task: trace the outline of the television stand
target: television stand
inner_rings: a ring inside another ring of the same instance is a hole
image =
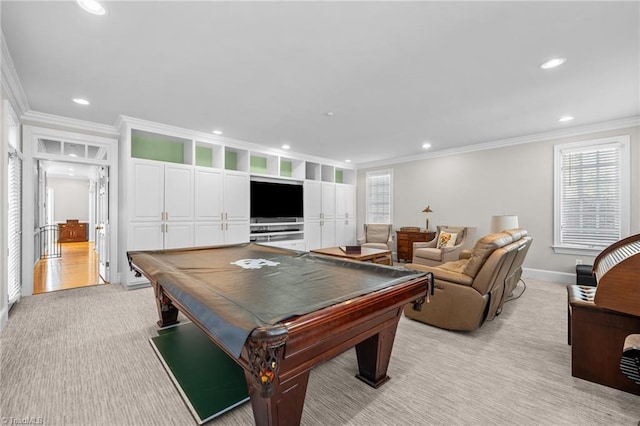
[[[252,223],[250,223],[250,241],[257,243],[262,244],[305,251],[304,234],[304,223],[302,219],[294,218],[278,218],[276,222],[270,219],[252,219]]]

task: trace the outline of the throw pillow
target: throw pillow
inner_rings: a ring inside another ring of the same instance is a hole
[[[456,239],[457,234],[455,233],[441,232],[438,237],[437,246],[437,248],[449,247],[453,247],[455,245]]]

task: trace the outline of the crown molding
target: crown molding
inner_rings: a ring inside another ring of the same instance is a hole
[[[577,136],[585,134],[640,126],[640,116],[636,116],[627,118],[558,130],[488,142],[416,155],[406,156],[372,162],[362,163],[356,165],[360,169],[384,166],[447,156],[505,147],[530,143],[540,142],[555,139]]]
[[[0,29],[0,50],[1,48],[0,68],[2,76],[2,87],[7,95],[9,100],[19,118],[30,109],[27,97],[20,82],[19,78],[15,69],[13,61],[8,48],[6,44],[4,35]]]
[[[25,125],[31,125],[61,130],[65,130],[79,132],[99,136],[111,138],[118,138],[119,134],[118,130],[113,126],[65,117],[51,114],[32,111],[28,111],[21,116],[21,123]]]

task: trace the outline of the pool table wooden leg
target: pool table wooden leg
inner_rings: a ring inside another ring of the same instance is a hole
[[[391,378],[386,374],[388,367],[399,318],[398,316],[391,324],[389,324],[378,333],[356,345],[356,349],[359,371],[356,377],[366,383],[375,388],[379,387]]]
[[[274,384],[272,396],[265,398],[261,396],[260,392],[256,387],[251,385],[255,379],[249,372],[245,370],[245,376],[247,383],[255,421],[257,426],[278,426],[299,425],[301,420],[304,403],[310,370],[306,370],[295,376]]]

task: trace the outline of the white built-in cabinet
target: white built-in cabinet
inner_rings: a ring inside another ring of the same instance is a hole
[[[119,250],[125,269],[120,271],[120,280],[126,289],[148,284],[143,277],[135,277],[128,267],[125,252],[135,250],[147,250],[240,243],[254,241],[299,250],[310,250],[322,247],[355,244],[356,194],[354,169],[313,162],[272,152],[249,149],[214,136],[126,117],[120,117],[118,125],[121,133],[120,163]],[[304,218],[284,223],[260,223],[250,217],[250,182],[252,178],[289,181],[295,181],[304,185]]]
[[[356,245],[357,240],[356,217],[356,191],[354,185],[344,184],[336,184],[336,205],[335,224],[336,246]]]
[[[133,193],[130,225],[129,246],[134,250],[188,247],[193,245],[193,169],[188,166],[144,160],[132,160],[131,165],[132,170],[129,186]]]
[[[213,170],[197,167],[195,171],[195,246],[203,246],[240,243],[248,241],[249,229],[249,177],[247,173],[232,171]]]
[[[342,184],[330,182],[306,180],[304,184],[305,230],[305,238],[307,250],[324,247],[351,245],[356,244],[356,216],[355,212],[356,198],[355,186],[351,184]]]

